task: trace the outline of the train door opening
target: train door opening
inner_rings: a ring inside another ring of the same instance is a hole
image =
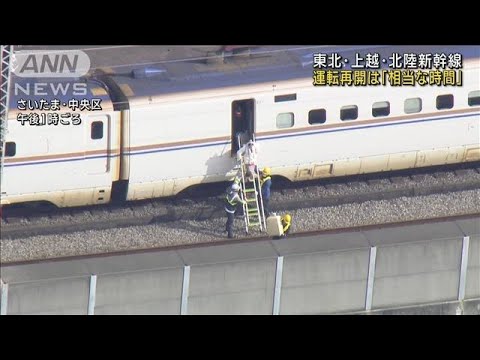
[[[248,99],[244,100],[232,101],[232,110],[231,152],[231,157],[235,156],[240,147],[242,146],[251,139],[253,139],[255,127],[254,118],[254,99]],[[240,135],[240,145],[238,141]]]

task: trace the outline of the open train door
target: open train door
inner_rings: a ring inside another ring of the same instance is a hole
[[[231,145],[231,157],[235,156],[237,152],[241,145],[245,144],[248,140],[253,139],[255,128],[254,113],[254,109],[255,99],[247,99],[245,100],[238,100],[232,102],[232,108]],[[238,143],[238,134],[241,138],[241,144]]]

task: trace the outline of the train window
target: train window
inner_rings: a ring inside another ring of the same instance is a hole
[[[279,115],[278,113],[276,120],[276,124],[277,128],[288,128],[293,126],[294,124],[294,114],[292,113],[280,113]]]
[[[15,156],[16,152],[16,143],[14,142],[6,142],[5,145],[5,157],[11,157]]]
[[[406,99],[404,103],[404,112],[407,114],[420,112],[422,109],[422,102],[421,98],[408,98],[410,99]]]
[[[346,120],[353,120],[357,119],[358,115],[358,107],[355,105],[350,105],[346,106],[343,106],[340,111],[340,116],[341,120],[345,121]]]
[[[91,139],[102,139],[103,137],[103,122],[101,121],[96,121],[91,123]]]
[[[468,94],[468,105],[471,106],[476,106],[480,105],[480,90],[475,90],[477,91],[473,91]]]
[[[326,122],[326,110],[324,109],[315,109],[317,110],[313,110],[309,111],[309,118],[308,120],[309,124],[322,124]]]
[[[452,94],[446,94],[448,95],[443,95],[437,96],[436,101],[436,108],[439,110],[444,109],[448,109],[453,108],[454,104],[454,98]]]
[[[297,99],[297,95],[295,94],[288,94],[286,95],[279,95],[274,97],[274,101],[277,102],[293,101]]]
[[[383,101],[381,102],[377,102],[373,104],[372,109],[372,115],[375,117],[384,116],[388,116],[390,113],[390,103],[387,101]]]

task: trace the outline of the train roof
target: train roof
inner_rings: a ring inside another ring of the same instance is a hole
[[[313,79],[313,55],[319,53],[330,54],[337,53],[350,61],[342,69],[350,69],[355,60],[356,52],[362,56],[368,53],[378,53],[381,59],[386,59],[395,52],[400,54],[411,53],[443,53],[447,54],[458,53],[462,54],[463,66],[479,66],[480,46],[441,45],[437,46],[404,45],[400,46],[381,45],[297,46],[270,46],[238,47],[229,51],[199,56],[195,47],[176,47],[183,52],[172,51],[172,56],[160,62],[148,66],[124,65],[115,67],[115,70],[91,72],[87,77],[79,79],[58,78],[54,79],[41,78],[29,79],[12,76],[9,106],[11,110],[17,109],[19,99],[46,100],[59,99],[63,104],[71,99],[101,99],[103,107],[108,108],[119,104],[134,103],[148,97],[150,102],[160,101],[165,95],[235,87],[244,85],[269,84],[303,78]],[[25,95],[21,89],[26,87],[47,83],[47,95]],[[73,86],[76,83],[84,83],[87,88],[87,95],[78,95]],[[59,83],[68,90],[63,94],[51,90],[58,87]],[[388,68],[388,64],[381,63],[382,68]]]
[[[480,56],[480,46],[460,46],[456,45],[430,46],[413,46],[359,45],[345,46],[288,46],[247,48],[224,55],[220,54],[212,59],[199,59],[180,61],[168,61],[147,67],[139,68],[128,66],[119,69],[110,75],[120,87],[127,98],[131,99],[165,95],[170,94],[265,83],[273,83],[302,78],[313,78],[313,54],[320,53],[330,54],[336,53],[349,60],[343,69],[350,69],[355,60],[356,53],[363,55],[367,53],[379,53],[381,59],[390,57],[394,52],[401,54],[410,53],[443,53],[448,54],[461,53],[464,66],[475,59],[477,63]],[[388,68],[388,64],[381,63],[381,68]]]

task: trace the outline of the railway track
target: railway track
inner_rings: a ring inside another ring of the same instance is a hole
[[[190,191],[174,198],[134,202],[126,206],[118,205],[94,206],[71,209],[4,209],[1,227],[1,239],[23,238],[38,235],[60,234],[80,231],[109,229],[185,220],[208,220],[224,216],[222,197],[226,184],[218,184]],[[345,179],[325,179],[312,182],[290,183],[274,183],[271,205],[271,211],[292,210],[363,202],[373,200],[392,199],[405,196],[409,197],[469,190],[480,189],[480,162],[467,164],[397,172],[389,174],[374,174]]]

